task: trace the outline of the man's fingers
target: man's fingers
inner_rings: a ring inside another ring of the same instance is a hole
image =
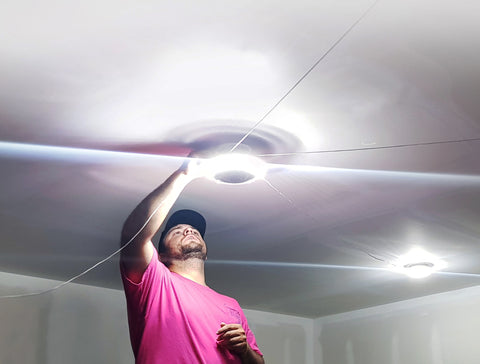
[[[241,353],[245,351],[248,346],[245,332],[243,328],[240,324],[226,324],[222,322],[221,327],[217,332],[217,344],[223,347],[236,352]]]
[[[237,329],[241,328],[241,325],[237,324],[228,324],[222,323],[221,325],[222,327],[217,331],[217,335],[219,335],[226,332],[233,330],[237,330]]]
[[[246,336],[243,332],[237,331],[232,331],[234,332],[229,332],[218,336],[217,340],[232,340],[238,338],[243,339],[241,338],[246,338]]]
[[[223,340],[216,343],[222,347],[240,354],[245,353],[248,349],[248,345],[245,337],[238,337],[228,340]]]
[[[229,343],[233,345],[245,342],[245,338],[240,336],[236,337],[230,338]]]

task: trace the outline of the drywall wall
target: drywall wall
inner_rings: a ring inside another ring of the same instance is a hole
[[[50,293],[29,297],[0,299],[0,363],[21,364],[65,364],[106,363],[125,364],[134,362],[129,340],[126,313],[125,299],[122,291],[76,284],[72,283]],[[313,364],[313,320],[250,310],[244,310],[268,364]],[[51,288],[61,282],[6,273],[0,273],[0,295],[26,293]]]
[[[282,363],[289,364],[311,364],[315,363],[314,356],[314,320],[310,319],[251,310],[244,310],[250,326],[256,336],[258,344],[265,355],[266,362],[270,364]]]
[[[480,364],[480,347],[478,340],[480,325],[480,286],[469,288],[410,300],[322,318],[315,320],[314,327],[316,345],[314,350],[315,362],[320,364]],[[417,284],[427,284],[425,281]]]
[[[55,291],[41,295],[28,297],[0,299],[0,363],[24,364],[99,363],[133,363],[133,356],[130,349],[123,292],[114,290],[76,284],[69,284]],[[11,294],[19,294],[38,291],[54,287],[61,282],[4,273],[0,273],[0,295]]]

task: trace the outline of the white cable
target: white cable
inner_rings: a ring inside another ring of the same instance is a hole
[[[57,285],[49,289],[38,292],[14,295],[8,295],[0,296],[0,299],[7,298],[19,298],[33,296],[41,295],[58,289],[83,276],[100,265],[107,261],[120,252],[125,248],[140,234],[156,213],[163,204],[163,200],[155,209],[152,213],[148,218],[144,224],[134,236],[125,244],[119,249],[114,252],[105,258],[95,264],[81,273],[73,277],[68,280]]]

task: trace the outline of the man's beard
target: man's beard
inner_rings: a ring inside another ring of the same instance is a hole
[[[184,261],[190,259],[200,259],[204,261],[207,259],[206,250],[204,250],[203,246],[199,244],[189,244],[181,247],[181,252],[180,256],[175,258]]]
[[[173,260],[182,261],[186,261],[190,259],[197,259],[201,260],[206,261],[207,257],[206,249],[201,244],[193,243],[181,246],[181,251],[178,253],[170,254],[166,254],[162,255],[162,262],[168,267],[171,265]]]

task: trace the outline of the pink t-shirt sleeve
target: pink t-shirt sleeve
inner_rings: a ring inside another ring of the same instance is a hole
[[[245,332],[247,339],[248,344],[249,344],[252,349],[253,350],[260,355],[263,356],[263,354],[258,347],[255,337],[253,333],[250,329],[246,318],[243,312],[239,306],[242,317],[242,326]]]
[[[138,350],[145,326],[145,321],[148,314],[154,301],[152,298],[156,291],[149,288],[153,287],[159,287],[167,269],[163,264],[158,261],[156,254],[152,258],[144,273],[140,282],[136,283],[129,279],[126,274],[125,267],[121,263],[120,267],[122,279],[126,296],[128,317],[131,343],[135,355],[137,355]]]

